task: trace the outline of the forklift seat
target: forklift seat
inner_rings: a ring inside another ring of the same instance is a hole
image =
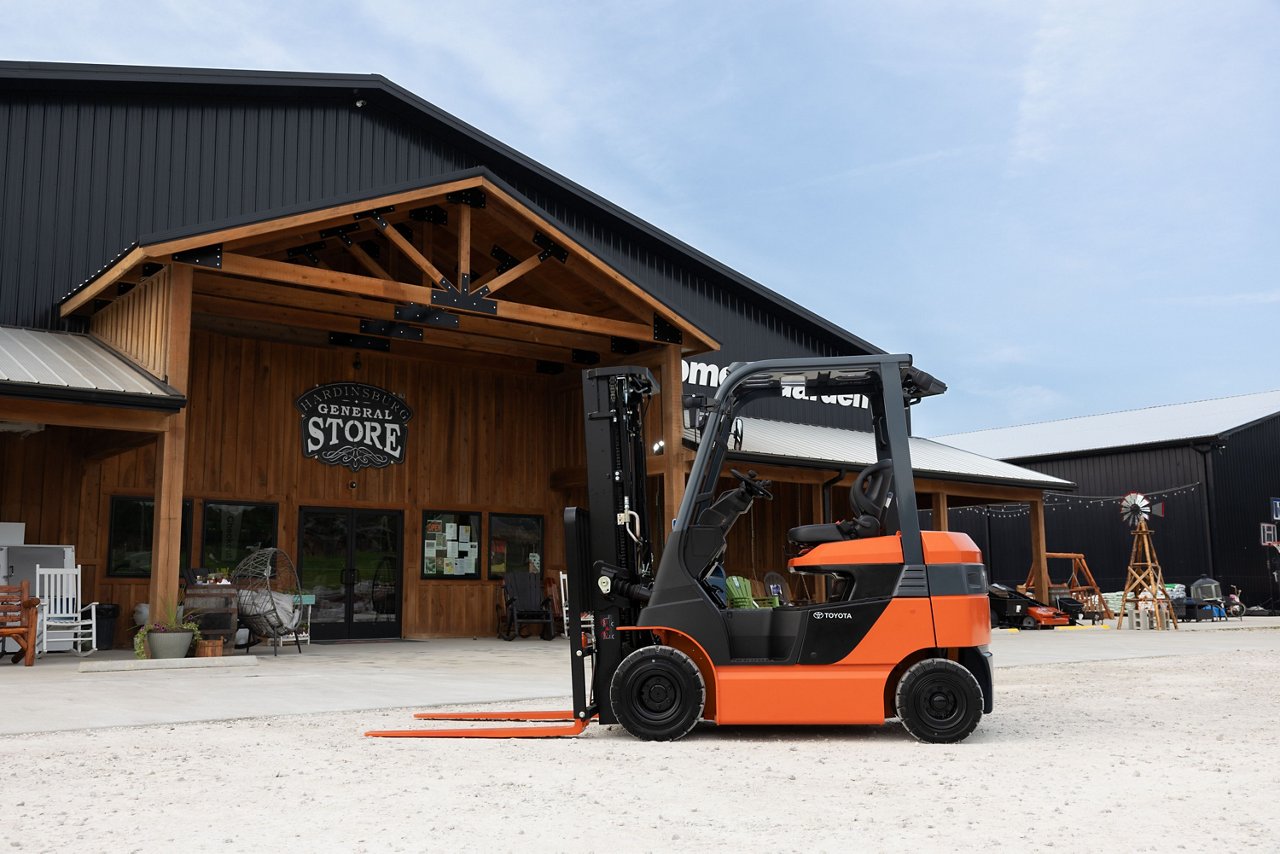
[[[877,536],[880,532],[883,515],[892,499],[891,489],[893,480],[892,459],[886,458],[864,469],[855,480],[850,489],[850,502],[853,515],[850,519],[833,523],[825,523],[797,526],[789,530],[788,539],[795,544],[811,546],[826,543]]]

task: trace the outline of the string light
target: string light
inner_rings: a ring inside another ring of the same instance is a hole
[[[1071,495],[1059,493],[1044,493],[1044,505],[1047,512],[1116,505],[1123,499],[1124,495],[1110,496],[1093,496]],[[974,505],[950,508],[949,512],[963,513],[969,512],[990,518],[1017,518],[1030,516],[1030,506],[1024,502],[998,505]],[[1201,486],[1200,481],[1157,491],[1142,493],[1149,499],[1158,498],[1167,499],[1197,492]]]

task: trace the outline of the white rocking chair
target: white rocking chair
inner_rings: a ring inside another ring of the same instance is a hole
[[[71,651],[80,657],[96,651],[96,602],[81,606],[81,567],[42,568],[36,565],[37,595],[40,599],[38,625],[38,654],[43,655],[48,652],[50,642],[71,641]]]

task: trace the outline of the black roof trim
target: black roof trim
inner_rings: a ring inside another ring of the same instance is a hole
[[[397,103],[491,149],[494,154],[598,208],[602,212],[651,239],[671,247],[715,275],[724,277],[747,291],[787,311],[829,335],[873,355],[887,352],[689,245],[613,203],[450,114],[381,75],[130,66],[10,61],[0,61],[0,80],[22,81],[29,85],[53,88],[62,83],[136,84],[179,88],[196,84],[301,90],[350,89],[350,94],[371,94],[365,90],[383,93]]]
[[[187,398],[182,395],[161,395],[93,389],[85,389],[29,383],[0,381],[0,394],[15,398],[138,409],[166,412],[177,412],[187,404]]]

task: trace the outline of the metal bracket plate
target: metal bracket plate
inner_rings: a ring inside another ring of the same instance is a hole
[[[532,239],[533,243],[543,251],[538,255],[540,261],[545,261],[549,258],[554,258],[562,263],[566,263],[568,255],[567,250],[555,242],[549,237],[540,231],[536,231]]]
[[[416,208],[409,211],[409,215],[410,219],[421,222],[438,225],[445,225],[448,221],[448,211],[444,208],[437,205],[432,205],[424,207]]]
[[[497,305],[496,301],[483,297],[484,288],[475,293],[464,293],[450,286],[442,291],[433,291],[431,297],[433,306],[439,306],[447,308],[463,309],[495,315],[497,314]]]
[[[683,334],[681,330],[667,321],[655,312],[653,318],[653,337],[655,341],[663,343],[674,344],[683,344]]]
[[[222,268],[222,244],[216,244],[211,245],[172,254],[172,261],[205,268],[218,269]]]
[[[396,319],[404,322],[448,328],[457,328],[459,324],[458,317],[449,313],[414,304],[396,306],[395,311]]]
[[[369,335],[416,341],[423,341],[423,332],[421,328],[391,321],[382,320],[360,319],[360,329],[362,333]]]
[[[487,196],[485,192],[478,188],[468,188],[468,189],[446,194],[446,201],[450,203],[465,204],[473,208],[485,208],[487,201]]]
[[[365,350],[385,352],[390,352],[390,339],[343,333],[329,332],[329,345],[348,347]]]

